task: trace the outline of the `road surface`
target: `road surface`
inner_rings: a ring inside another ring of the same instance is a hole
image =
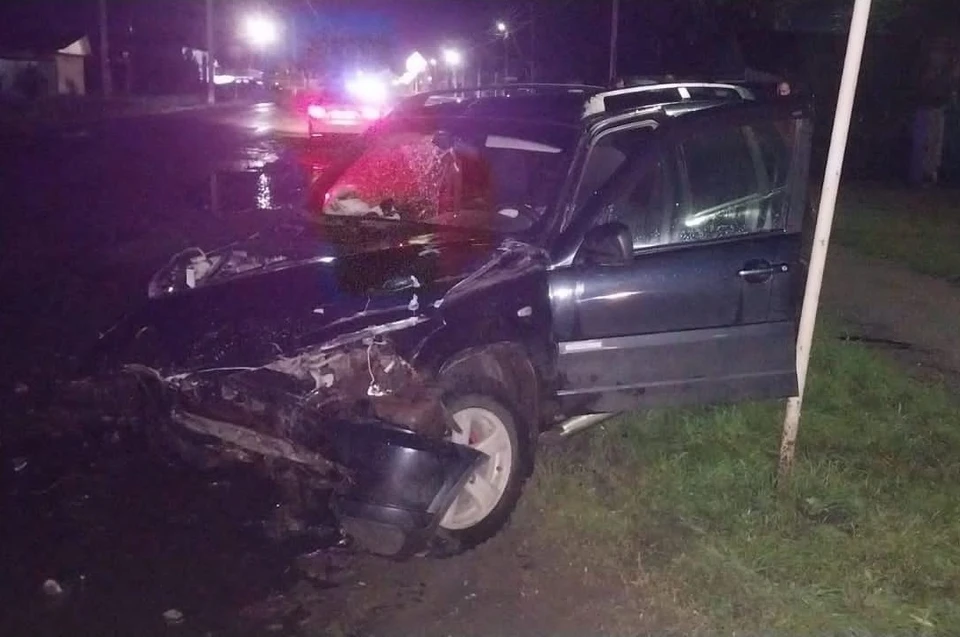
[[[319,142],[293,138],[298,121],[273,104],[256,104],[120,119],[50,131],[39,137],[2,139],[4,152],[0,159],[0,292],[4,301],[0,317],[0,330],[14,337],[17,352],[8,352],[8,363],[0,373],[0,383],[11,385],[22,368],[8,364],[11,357],[29,366],[52,353],[70,352],[79,330],[93,334],[132,292],[142,293],[146,277],[174,251],[195,245],[210,247],[270,221],[275,209],[298,202],[311,160]],[[82,306],[71,304],[77,295],[112,301]]]
[[[299,122],[272,104],[226,106],[171,114],[122,118],[84,126],[68,126],[33,137],[4,137],[0,162],[0,325],[5,340],[0,374],[0,448],[3,480],[0,505],[0,634],[151,634],[165,629],[161,613],[172,608],[185,614],[190,630],[229,629],[237,607],[267,595],[280,580],[286,563],[241,521],[265,519],[275,503],[268,487],[237,476],[200,477],[156,463],[135,441],[71,438],[58,445],[22,446],[29,419],[14,416],[45,379],[57,373],[121,313],[144,301],[148,277],[177,250],[194,245],[212,247],[274,221],[278,208],[298,202],[312,161],[324,151],[313,141],[293,138]],[[48,578],[64,593],[47,597],[42,591]]]

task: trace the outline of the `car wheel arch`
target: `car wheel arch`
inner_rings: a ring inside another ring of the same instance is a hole
[[[493,343],[471,346],[448,357],[438,366],[436,377],[440,385],[446,387],[463,386],[465,380],[478,379],[496,384],[503,396],[511,402],[526,426],[533,441],[538,436],[543,419],[540,399],[543,383],[534,362],[534,356],[521,344],[509,341],[500,341]]]

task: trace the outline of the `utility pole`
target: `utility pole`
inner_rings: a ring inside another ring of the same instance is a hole
[[[798,395],[788,399],[782,432],[778,473],[778,486],[785,490],[794,462],[795,450],[811,349],[823,277],[840,181],[870,13],[871,0],[856,0],[852,17],[834,122],[814,235],[814,241],[810,257],[797,340],[797,365]]]
[[[214,27],[214,0],[206,0],[206,31],[207,49],[206,68],[207,90],[207,102],[212,105],[215,104],[216,98],[214,76],[215,72]]]
[[[107,7],[106,0],[99,0],[100,51],[101,64],[102,86],[103,95],[108,98],[112,96],[113,92],[112,74],[110,62]]]
[[[509,49],[510,41],[510,37],[509,32],[505,32],[503,41],[504,43],[504,74],[503,83],[506,84],[510,75],[510,53]]]
[[[612,0],[611,32],[610,37],[609,81],[609,85],[613,86],[616,82],[617,75],[619,15],[620,0]]]
[[[537,28],[536,19],[536,14],[533,2],[530,2],[528,6],[529,12],[531,39],[530,68],[530,76],[529,81],[536,82],[538,67],[537,69],[538,53]]]

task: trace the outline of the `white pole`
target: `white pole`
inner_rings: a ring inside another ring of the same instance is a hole
[[[109,43],[109,26],[108,17],[107,0],[99,0],[98,6],[99,10],[100,49],[101,77],[103,96],[109,98],[113,93],[112,68],[110,60]]]
[[[800,321],[797,346],[798,395],[787,401],[780,449],[779,472],[780,483],[784,485],[793,467],[797,436],[822,283],[848,135],[867,30],[871,0],[855,0],[831,140],[822,189]]]
[[[214,0],[207,0],[206,5],[206,29],[207,51],[206,68],[207,90],[207,100],[208,104],[215,104],[216,96],[214,79],[215,71],[214,12]]]
[[[614,87],[616,82],[618,59],[618,43],[619,21],[619,14],[620,4],[619,0],[613,0],[612,7],[610,38],[609,65],[608,78],[610,87]]]

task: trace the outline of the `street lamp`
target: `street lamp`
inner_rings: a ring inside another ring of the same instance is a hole
[[[453,49],[445,49],[443,52],[443,58],[444,62],[448,67],[455,68],[460,66],[463,61],[463,57],[460,51]]]
[[[405,67],[408,73],[415,75],[418,75],[424,72],[428,66],[428,61],[419,52],[415,51],[406,59]]]
[[[406,75],[413,84],[415,92],[419,90],[420,85],[419,81],[419,77],[426,71],[429,66],[428,60],[421,54],[416,50],[405,61]]]
[[[463,63],[463,55],[458,49],[447,48],[442,51],[442,55],[444,63],[448,68],[450,73],[451,88],[457,88],[459,83],[458,80],[458,72]]]
[[[507,23],[503,21],[498,21],[496,24],[496,30],[503,37],[504,51],[504,82],[506,82],[509,75],[509,31]]]
[[[263,15],[255,14],[247,17],[244,23],[244,32],[248,41],[254,46],[261,49],[274,45],[279,40],[279,28],[275,21]]]

